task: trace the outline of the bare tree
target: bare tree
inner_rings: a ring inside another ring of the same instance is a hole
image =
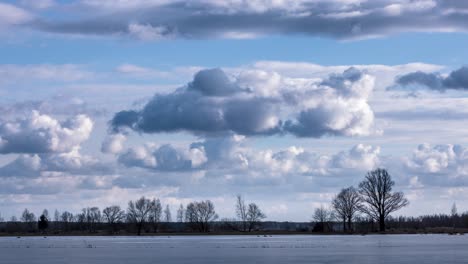
[[[21,221],[27,223],[27,226],[29,231],[33,230],[35,225],[36,219],[35,215],[27,209],[25,209],[22,214],[21,219]]]
[[[190,224],[197,223],[198,223],[198,215],[196,202],[192,202],[188,204],[185,210],[185,222],[192,223]]]
[[[197,209],[201,225],[202,232],[208,232],[209,230],[209,226],[210,222],[215,221],[218,217],[218,216],[215,211],[214,205],[210,200],[206,200],[198,203]]]
[[[61,221],[65,223],[73,222],[73,214],[67,211],[64,211],[61,216]]]
[[[4,222],[4,218],[1,216],[1,212],[0,214],[0,222]]]
[[[30,212],[28,209],[24,209],[24,210],[21,217],[21,221],[27,223],[35,222],[36,221],[36,217],[35,217],[34,213]]]
[[[163,214],[162,206],[159,199],[153,199],[152,202],[152,209],[150,210],[149,217],[149,221],[151,224],[153,228],[153,231],[156,232],[158,231],[159,225],[161,221]]]
[[[403,192],[392,192],[393,187],[395,184],[388,172],[384,169],[378,169],[368,172],[364,180],[359,185],[359,191],[365,204],[365,205],[361,207],[361,211],[379,223],[379,228],[381,232],[385,232],[385,220],[390,214],[408,205],[409,201],[404,196]]]
[[[184,221],[185,210],[183,204],[180,204],[180,205],[177,211],[177,222],[182,223],[180,222],[184,222]]]
[[[61,222],[63,223],[65,230],[68,230],[69,228],[69,224],[71,221],[72,223],[74,218],[73,214],[67,211],[64,211],[61,215]],[[57,212],[58,214],[58,211]]]
[[[186,222],[189,222],[192,226],[196,228],[201,232],[209,232],[210,228],[210,222],[215,221],[218,217],[215,211],[213,203],[209,200],[198,202],[193,202],[188,204],[186,210]]]
[[[97,224],[100,223],[100,222],[102,218],[101,213],[98,207],[88,207],[82,209],[82,213],[78,215],[78,222],[79,222],[91,232],[95,232]]]
[[[341,190],[339,194],[335,196],[332,202],[332,205],[335,211],[337,217],[343,221],[343,231],[352,231],[352,222],[354,217],[360,210],[362,206],[362,199],[358,192],[353,186],[346,188]]]
[[[103,211],[103,215],[106,222],[110,224],[113,232],[117,231],[116,230],[116,224],[122,222],[125,218],[125,211],[121,210],[120,206],[114,205],[115,206],[106,207]]]
[[[455,202],[454,202],[451,209],[451,216],[454,217],[458,215],[458,212],[457,207]]]
[[[248,230],[249,232],[257,226],[266,216],[255,203],[251,203],[248,205],[247,218],[248,226]]]
[[[241,229],[242,231],[246,231],[247,229],[247,217],[248,219],[247,212],[247,207],[243,198],[241,195],[237,195],[236,198],[236,214],[241,223]]]
[[[58,210],[56,209],[55,208],[54,215],[54,222],[59,222],[60,220],[60,214]]]
[[[43,215],[46,219],[47,217],[47,221],[49,221],[49,213],[47,209],[44,209],[41,215]]]
[[[451,209],[451,213],[452,227],[455,228],[457,220],[458,214],[458,212],[457,207],[455,202],[454,202]]]
[[[164,218],[165,222],[172,222],[172,218],[171,211],[169,205],[166,205],[166,207],[164,211]]]
[[[127,212],[127,217],[129,222],[135,223],[137,227],[137,234],[141,236],[141,231],[144,225],[148,220],[152,210],[153,210],[155,205],[154,202],[149,199],[146,199],[144,196],[139,199],[135,201],[129,201]]]
[[[332,220],[333,216],[332,212],[326,208],[322,205],[320,207],[315,209],[313,217],[313,219],[316,223],[316,225],[314,228],[314,230],[322,232],[326,232],[329,228],[329,222]]]

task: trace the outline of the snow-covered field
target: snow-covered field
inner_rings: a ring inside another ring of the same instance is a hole
[[[238,264],[251,263],[414,263],[418,264],[463,263],[468,263],[468,236],[430,235],[379,235],[357,236],[302,236],[293,236],[184,236],[154,237],[0,237],[0,263],[10,264],[21,263],[36,263],[45,264],[68,263],[86,264],[97,263],[103,264],[128,263],[193,263],[197,264],[226,263]]]

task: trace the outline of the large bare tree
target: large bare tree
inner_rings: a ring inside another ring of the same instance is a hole
[[[215,221],[218,217],[215,211],[214,204],[209,200],[205,200],[207,201],[193,202],[188,204],[185,211],[186,221],[193,227],[197,229],[201,232],[209,232],[210,228],[210,222]]]
[[[364,204],[361,208],[361,211],[379,223],[379,228],[381,232],[385,232],[385,220],[390,214],[408,205],[409,201],[404,196],[403,192],[392,192],[393,187],[395,184],[387,170],[381,168],[368,172],[364,180],[359,185],[359,193],[361,194]]]
[[[253,203],[250,203],[248,206],[247,214],[248,230],[249,232],[253,230],[266,216],[260,209],[257,204]]]
[[[137,228],[137,234],[141,236],[141,231],[145,223],[148,221],[151,211],[154,210],[155,204],[154,199],[153,201],[149,199],[148,199],[143,196],[139,199],[135,201],[130,201],[128,205],[127,213],[127,217],[128,221],[136,224]]]
[[[105,208],[103,211],[103,215],[106,222],[110,224],[111,227],[113,232],[117,231],[116,230],[116,224],[123,221],[125,218],[125,211],[121,210],[120,206],[114,205],[115,206],[110,206]]]
[[[346,188],[342,189],[338,195],[336,195],[332,202],[333,209],[334,209],[337,217],[343,221],[343,231],[352,231],[352,222],[355,216],[360,210],[362,206],[362,199],[358,192],[353,186]]]

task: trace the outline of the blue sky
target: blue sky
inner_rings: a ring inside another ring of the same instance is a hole
[[[234,217],[234,195],[241,194],[260,205],[270,220],[308,221],[315,207],[326,205],[341,188],[358,184],[368,170],[386,167],[412,203],[398,213],[412,215],[449,211],[454,201],[462,212],[466,209],[468,179],[467,116],[468,62],[466,25],[468,5],[457,1],[409,0],[381,1],[347,0],[261,1],[182,1],[46,0],[24,1],[0,1],[0,110],[0,215],[7,218],[29,208],[38,213],[44,208],[77,211],[86,206],[126,205],[127,201],[142,195],[159,198],[173,209],[195,199],[212,199],[221,217]]]

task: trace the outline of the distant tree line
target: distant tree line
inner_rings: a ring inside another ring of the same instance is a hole
[[[45,209],[37,219],[35,214],[25,208],[19,219],[14,216],[7,222],[0,215],[0,233],[14,234],[27,233],[54,234],[137,234],[165,232],[198,232],[202,233],[213,232],[289,231],[330,233],[334,232],[349,233],[363,233],[392,230],[411,232],[448,232],[455,229],[463,229],[468,231],[468,212],[459,214],[454,203],[450,215],[429,215],[417,217],[392,217],[391,214],[409,204],[403,193],[393,190],[395,183],[388,172],[384,169],[377,169],[367,173],[362,182],[356,187],[351,186],[343,189],[332,199],[330,206],[321,206],[315,209],[310,223],[296,223],[262,222],[267,217],[257,204],[252,202],[247,203],[241,195],[237,195],[235,205],[236,219],[220,219],[212,202],[208,200],[190,202],[185,206],[181,203],[176,212],[174,222],[169,205],[163,206],[159,199],[151,199],[144,197],[129,202],[125,210],[117,205],[108,206],[101,211],[98,207],[90,207],[84,208],[78,213],[73,214],[67,211],[60,212],[56,209],[52,216]]]
[[[159,199],[150,199],[142,197],[134,201],[129,201],[126,211],[116,204],[105,208],[101,211],[98,207],[88,207],[75,214],[67,211],[60,212],[56,209],[52,217],[46,208],[38,218],[27,209],[24,210],[19,220],[14,216],[7,223],[0,217],[0,233],[32,233],[36,232],[53,234],[57,233],[86,233],[93,234],[101,232],[107,232],[111,234],[128,233],[135,233],[139,236],[143,233],[174,232],[197,232],[206,233],[214,230],[213,226],[217,226],[215,231],[223,231],[225,226],[229,226],[228,230],[234,230],[242,232],[248,232],[256,230],[260,221],[266,217],[257,204],[253,203],[245,205],[243,199],[240,195],[236,198],[243,202],[236,205],[236,211],[241,205],[243,212],[237,212],[239,219],[228,220],[224,219],[218,221],[219,217],[215,210],[214,204],[209,200],[191,202],[185,206],[181,203],[176,213],[176,222],[172,222],[172,214],[168,204],[164,209]]]

